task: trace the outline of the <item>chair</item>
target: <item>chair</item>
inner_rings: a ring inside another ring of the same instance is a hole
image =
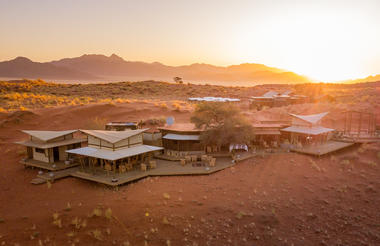
[[[187,165],[186,164],[186,159],[180,159],[180,164],[183,166]]]
[[[211,167],[215,167],[216,163],[216,158],[211,158],[210,162],[209,163],[210,168]]]
[[[156,166],[156,161],[149,161],[149,168],[152,169],[156,168],[157,164]]]
[[[191,156],[187,155],[186,154],[185,159],[186,163],[190,163],[191,161]]]
[[[212,152],[218,152],[218,146],[212,146]]]
[[[191,155],[191,160],[192,162],[196,162],[197,160],[197,155]]]
[[[147,169],[147,168],[146,164],[141,163],[140,165],[141,169],[141,171],[146,171]]]
[[[119,165],[119,173],[125,173],[126,172],[126,168],[125,165]]]
[[[211,146],[207,146],[206,148],[206,152],[209,153],[213,152],[212,151],[212,150]]]
[[[129,163],[125,164],[125,166],[127,171],[131,171],[133,168],[132,163]]]
[[[208,156],[206,155],[201,155],[201,160],[202,162],[206,162],[208,160]]]

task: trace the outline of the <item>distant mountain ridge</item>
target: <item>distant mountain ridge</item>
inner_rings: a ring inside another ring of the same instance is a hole
[[[91,54],[73,58],[66,58],[56,61],[41,63],[32,61],[27,58],[21,57],[8,61],[0,62],[0,77],[30,78],[32,79],[39,78],[43,79],[103,81],[116,80],[120,81],[125,80],[157,80],[172,81],[173,77],[178,76],[182,78],[185,82],[189,81],[210,82],[236,82],[259,83],[263,84],[272,83],[280,84],[289,83],[302,83],[311,82],[308,78],[289,71],[267,66],[262,64],[248,63],[224,67],[197,63],[189,65],[177,66],[170,66],[157,62],[150,63],[134,61],[127,61],[120,57],[114,54],[110,56]]]

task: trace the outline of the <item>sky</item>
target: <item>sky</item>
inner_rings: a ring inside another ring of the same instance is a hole
[[[160,62],[169,65],[183,65],[195,63],[206,63],[224,66],[245,63],[259,63],[288,70],[311,78],[317,81],[335,81],[363,77],[380,74],[380,0],[374,0],[230,0],[109,0],[0,0],[0,61],[13,59],[18,56],[24,56],[36,61],[42,62],[80,56],[84,54],[99,54],[110,55],[114,53],[130,61]]]

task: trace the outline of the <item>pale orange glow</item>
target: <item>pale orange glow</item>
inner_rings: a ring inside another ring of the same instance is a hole
[[[116,54],[130,61],[160,62],[169,65],[184,65],[194,63],[207,63],[217,65],[228,65],[244,63],[259,63],[288,70],[311,78],[317,81],[334,81],[364,77],[380,74],[380,32],[378,32],[380,0],[345,1],[337,0],[282,0],[266,1],[262,0],[188,1],[163,0],[159,1],[43,1],[0,1],[0,31],[3,35],[0,40],[0,60],[12,59],[17,56],[25,56],[37,61],[47,61],[86,54]]]

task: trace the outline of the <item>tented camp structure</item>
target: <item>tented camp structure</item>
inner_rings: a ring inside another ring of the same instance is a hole
[[[173,125],[159,128],[162,135],[162,144],[165,150],[165,154],[173,156],[182,156],[190,154],[203,154],[205,151],[205,147],[201,144],[200,137],[202,130],[196,129],[194,124],[189,123],[179,124],[178,123]]]
[[[75,138],[74,135],[78,130],[54,131],[23,130],[23,132],[29,135],[31,139],[24,141],[16,142],[21,145],[26,146],[27,152],[27,158],[20,161],[26,166],[30,166],[50,170],[59,170],[78,165],[68,158],[68,154],[64,151],[72,149],[80,148],[83,142],[86,142],[87,140],[83,138]]]
[[[254,136],[253,141],[252,141],[255,146],[266,147],[277,147],[279,146],[281,134],[280,129],[284,128],[285,126],[284,124],[276,123],[256,123],[252,125],[253,129]]]
[[[286,91],[282,93],[280,93],[273,91],[269,91],[260,96],[252,96],[250,100],[251,106],[255,108],[260,109],[265,106],[266,107],[277,107],[284,106],[292,104],[296,104],[303,103],[307,102],[308,97],[301,95],[297,95],[290,91]]]
[[[291,144],[300,145],[311,144],[324,143],[332,137],[330,133],[334,131],[334,129],[323,127],[321,123],[322,118],[326,116],[328,112],[323,113],[310,115],[302,115],[290,114],[292,117],[292,125],[288,127],[280,130],[289,134],[289,140]]]
[[[327,128],[322,126],[321,122],[324,116],[328,115],[328,111],[324,113],[309,115],[302,115],[290,114],[292,117],[292,125],[288,127],[281,130],[284,134],[289,140],[292,146],[290,150],[302,153],[320,156],[335,151],[345,148],[353,144],[344,142],[330,140],[332,137],[332,133],[336,129]]]
[[[154,152],[164,149],[162,147],[152,146],[143,144],[143,132],[148,129],[140,129],[136,130],[116,131],[94,130],[79,130],[87,136],[88,140],[88,146],[86,147],[65,151],[69,154],[75,156],[80,164],[80,170],[74,175],[77,177],[97,181],[97,178],[102,179],[112,173],[114,178],[115,174],[122,174],[134,170],[139,170],[146,169],[149,165]]]

